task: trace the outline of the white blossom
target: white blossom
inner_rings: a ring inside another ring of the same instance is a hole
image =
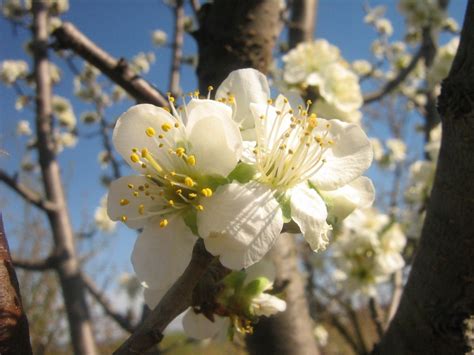
[[[368,75],[372,70],[372,66],[371,63],[366,60],[357,60],[351,63],[353,64],[351,65],[353,70],[357,75],[362,76]]]
[[[388,19],[384,18],[381,18],[376,20],[374,25],[378,32],[387,36],[391,36],[393,33],[393,27],[391,23]]]
[[[17,135],[22,136],[29,136],[33,133],[32,132],[29,122],[25,120],[20,120],[17,125],[16,132]]]
[[[406,157],[406,146],[404,142],[400,139],[396,138],[391,138],[386,141],[386,145],[388,149],[389,158],[391,162],[399,163],[400,162],[404,161]]]
[[[429,69],[429,71],[427,75],[427,79],[429,87],[433,88],[443,80],[448,74],[457,51],[459,44],[459,37],[453,37],[448,43],[443,46],[438,50],[432,65]]]
[[[25,61],[21,60],[6,60],[0,63],[0,80],[7,85],[11,85],[15,82],[20,79],[24,79],[28,73],[28,65]]]
[[[106,207],[107,201],[107,197],[106,195],[101,198],[100,205],[96,208],[94,216],[94,220],[96,225],[99,230],[108,233],[110,233],[114,231],[116,227],[116,222],[112,221],[109,217],[107,213],[107,209]]]
[[[166,44],[167,40],[167,33],[161,30],[154,30],[152,34],[152,41],[155,46],[162,46]]]
[[[63,97],[59,96],[53,96],[52,103],[52,107],[53,111],[57,118],[61,126],[63,126],[69,129],[73,129],[76,125],[76,117],[71,106],[70,101]]]

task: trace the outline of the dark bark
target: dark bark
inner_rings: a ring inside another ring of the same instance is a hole
[[[442,84],[442,92],[439,99],[439,107],[443,128],[442,141],[437,170],[419,248],[398,310],[386,334],[373,353],[380,354],[464,354],[468,349],[464,339],[464,320],[474,313],[474,264],[472,260],[474,253],[474,90],[474,0],[469,0],[459,48],[449,75]]]
[[[48,10],[46,1],[33,1],[34,70],[36,89],[36,128],[37,132],[39,161],[46,198],[59,208],[47,213],[53,236],[56,255],[62,256],[57,265],[57,269],[63,294],[70,331],[71,339],[75,354],[83,354],[92,355],[96,352],[89,314],[85,296],[85,289],[80,274],[78,259],[75,248],[74,237],[62,184],[62,180],[58,163],[56,159],[52,125],[52,95],[51,82],[49,74],[48,47]]]
[[[295,47],[298,43],[310,41],[314,38],[314,31],[316,24],[316,19],[318,0],[291,0],[291,13],[290,22],[288,26],[288,40],[290,49]]]
[[[18,281],[12,262],[3,224],[2,216],[0,213],[0,354],[7,355],[23,354],[26,355],[32,354],[29,334],[28,319],[23,309]]]
[[[199,11],[199,29],[194,33],[199,49],[199,62],[197,73],[201,92],[206,92],[209,85],[216,87],[224,80],[231,71],[242,68],[254,68],[266,74],[272,61],[272,51],[280,29],[280,15],[279,0],[218,0],[211,4],[204,4]]]

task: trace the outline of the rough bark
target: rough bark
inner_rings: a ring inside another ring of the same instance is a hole
[[[204,4],[199,11],[199,29],[194,33],[199,49],[199,62],[197,73],[201,92],[206,92],[209,85],[216,87],[222,82],[231,71],[242,68],[252,67],[266,74],[272,61],[272,51],[280,29],[280,15],[281,9],[277,0],[218,0],[211,4]]]
[[[36,124],[38,143],[38,155],[46,198],[59,208],[47,212],[48,219],[52,230],[56,255],[62,255],[57,265],[57,270],[64,298],[69,325],[72,344],[76,354],[83,354],[92,355],[96,353],[95,345],[85,297],[85,291],[80,274],[79,266],[74,243],[74,236],[69,216],[59,167],[55,154],[55,144],[52,133],[52,108],[51,103],[52,93],[47,50],[48,46],[48,10],[46,1],[33,1],[33,10],[34,61],[36,90]]]
[[[443,126],[442,142],[436,175],[424,225],[420,244],[399,308],[386,334],[374,352],[378,354],[463,354],[468,350],[463,337],[464,326],[463,321],[474,313],[474,264],[472,260],[474,249],[474,150],[474,34],[474,0],[469,0],[459,48],[448,78],[444,80],[438,106]]]
[[[0,354],[7,355],[22,354],[27,355],[32,354],[29,333],[28,320],[22,306],[21,296],[18,282],[11,258],[3,224],[2,216],[0,213]]]
[[[304,355],[318,354],[318,350],[316,344],[313,333],[313,323],[309,313],[308,303],[304,291],[304,282],[299,270],[298,265],[297,252],[293,235],[287,234],[282,234],[271,252],[271,256],[276,265],[277,277],[277,284],[284,285],[284,294],[287,305],[287,310],[273,317],[269,318],[261,317],[253,335],[247,337],[248,350],[250,354],[281,354]]]

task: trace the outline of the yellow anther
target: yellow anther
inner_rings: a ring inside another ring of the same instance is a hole
[[[176,195],[177,193],[178,195],[182,193],[182,190],[181,189],[177,189],[176,191]]]
[[[132,148],[132,152],[135,153],[139,152],[138,151],[138,149],[136,148]]]
[[[188,196],[190,199],[193,199],[197,197],[197,194],[195,193],[189,193]]]
[[[168,203],[169,206],[174,206],[175,204],[176,203],[172,200],[169,200]]]
[[[186,160],[189,165],[194,166],[195,166],[196,162],[196,160],[194,155],[191,155],[187,157]]]
[[[161,129],[165,132],[168,132],[172,127],[172,125],[168,123],[165,123],[161,125]]]
[[[213,86],[209,85],[208,87],[208,91],[213,91],[214,90]]]
[[[144,191],[144,189],[145,189],[143,185],[140,185],[138,188],[139,191]]]
[[[175,102],[175,98],[173,96],[169,96],[168,99],[170,103],[174,103]]]
[[[135,163],[139,162],[140,158],[139,157],[136,153],[132,153],[130,157],[131,161],[134,163]]]
[[[125,223],[127,220],[128,219],[127,216],[123,215],[121,217],[121,221]]]
[[[198,90],[194,91],[194,96],[197,98],[199,98],[200,94],[200,92],[201,91]]]
[[[272,104],[273,102],[273,101],[271,98],[267,100],[267,104]]]
[[[200,203],[199,205],[196,205],[195,208],[199,211],[203,211],[204,209],[204,205],[203,207]]]
[[[229,102],[227,103],[234,104],[235,104],[235,98],[231,93],[228,97],[227,101]]]
[[[312,103],[313,102],[309,99],[306,101],[307,105],[311,105]]]
[[[146,135],[149,137],[153,137],[156,133],[154,129],[155,128],[149,127],[145,130]]]
[[[123,206],[127,205],[129,204],[129,200],[125,199],[121,199],[120,201],[120,205]]]
[[[331,126],[330,122],[329,124],[328,122],[326,125],[326,128],[330,128]]]
[[[334,144],[334,141],[330,139],[326,142],[330,145]]]
[[[173,177],[174,175],[175,177],[176,173],[175,171],[171,171],[170,173]]]
[[[134,185],[130,183],[126,186],[128,186],[128,188],[133,189],[134,187]]]
[[[144,213],[145,206],[142,204],[141,203],[138,207],[138,211],[140,215],[143,215]]]
[[[185,185],[189,187],[193,187],[195,183],[194,183],[193,179],[189,177],[185,177],[184,181]]]
[[[174,125],[175,128],[179,128],[179,126],[180,126],[178,122],[177,121]]]
[[[161,143],[159,144],[159,148],[161,148],[165,145],[162,143]]]
[[[185,149],[181,147],[180,147],[176,149],[176,154],[179,156],[177,157],[182,157],[185,152]]]
[[[310,128],[314,128],[317,127],[317,118],[316,114],[312,113],[309,117],[308,122],[308,124]]]
[[[160,134],[159,133],[158,138],[163,139],[164,137],[164,135],[163,134]]]
[[[212,191],[210,188],[205,188],[201,190],[202,195],[206,197],[211,197],[213,192]]]
[[[164,220],[161,220],[159,225],[160,225],[161,228],[165,228],[168,224],[168,220],[166,219],[162,219]]]
[[[146,157],[149,153],[149,152],[147,148],[144,148],[143,150],[142,148],[141,155],[144,159],[145,157],[146,159]]]
[[[142,163],[141,166],[143,169],[146,169],[147,167],[148,166],[144,163]]]
[[[138,197],[139,193],[136,191],[134,191],[133,194],[134,197]]]
[[[163,107],[164,110],[168,112],[170,112],[171,111],[169,107]]]

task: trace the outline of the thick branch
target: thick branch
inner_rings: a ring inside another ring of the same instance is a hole
[[[169,91],[174,95],[180,95],[180,72],[182,61],[183,52],[184,34],[185,17],[184,6],[184,0],[177,0],[174,10],[175,21],[174,26],[174,38],[172,46],[172,56],[170,76]]]
[[[215,258],[206,251],[202,240],[200,239],[195,245],[190,263],[181,276],[165,295],[156,307],[139,327],[113,354],[120,355],[142,353],[155,344],[161,341],[163,331],[170,322],[191,305],[193,291],[211,263]]]
[[[298,43],[313,40],[314,31],[316,24],[316,19],[318,0],[294,0],[290,2],[291,17],[288,29],[288,41],[290,49],[295,47]]]
[[[91,278],[86,275],[82,274],[81,276],[85,286],[89,292],[93,297],[102,307],[106,315],[110,317],[124,330],[129,333],[133,333],[136,327],[131,323],[129,318],[121,314],[115,310],[113,308],[106,296],[97,286]]]
[[[44,211],[55,211],[55,204],[49,201],[44,198],[38,193],[31,189],[25,185],[19,182],[14,178],[10,176],[4,171],[0,169],[0,181],[2,181],[18,194],[26,201],[34,205]]]
[[[453,65],[447,79],[444,80],[438,106],[442,119],[443,127],[442,140],[435,180],[429,202],[419,247],[397,312],[385,336],[375,352],[382,354],[429,354],[462,354],[468,351],[463,334],[464,328],[464,320],[474,313],[474,265],[472,258],[474,247],[474,184],[474,98],[474,0],[469,0],[459,46]]]
[[[12,263],[9,248],[4,229],[2,217],[0,213],[0,353],[4,355],[24,354],[27,355],[32,354],[29,334],[28,321],[23,309],[18,281]]]
[[[379,90],[375,92],[367,94],[363,97],[364,104],[372,103],[381,99],[386,95],[390,93],[400,85],[416,67],[416,66],[423,55],[423,49],[421,46],[416,53],[411,59],[410,63],[406,67],[401,70],[395,78],[389,81]]]
[[[57,41],[55,45],[55,49],[70,49],[92,65],[96,66],[99,70],[127,92],[131,96],[139,102],[144,103],[150,103],[159,106],[167,106],[168,102],[158,90],[139,76],[132,70],[124,59],[116,59],[99,47],[83,34],[71,23],[66,22],[53,33]]]

